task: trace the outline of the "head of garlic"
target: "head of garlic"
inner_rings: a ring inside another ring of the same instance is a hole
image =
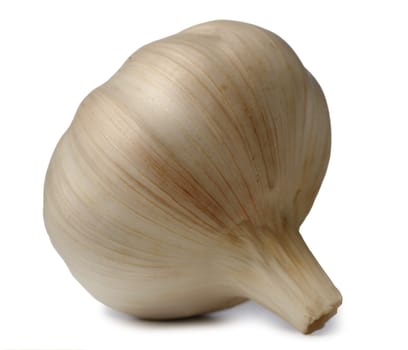
[[[111,307],[143,318],[156,319],[180,318],[222,309],[252,299],[273,311],[304,333],[317,329],[334,314],[341,303],[341,295],[308,249],[298,231],[312,205],[326,171],[330,150],[330,129],[328,109],[321,88],[288,45],[273,33],[252,25],[230,21],[216,21],[198,25],[145,46],[134,53],[111,79],[90,93],[81,104],[72,123],[57,145],[47,172],[44,196],[44,220],[52,243],[78,281],[97,299]]]

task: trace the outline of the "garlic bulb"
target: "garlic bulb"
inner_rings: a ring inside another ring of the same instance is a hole
[[[298,230],[310,209],[325,174],[330,152],[330,128],[328,110],[322,90],[289,46],[277,35],[252,25],[230,21],[216,21],[198,25],[143,47],[134,53],[111,79],[90,93],[81,104],[72,123],[56,147],[46,176],[44,200],[44,219],[51,241],[77,280],[97,299],[111,307],[142,318],[157,319],[180,318],[222,309],[252,299],[276,313],[305,334],[317,329],[334,314],[341,303],[341,295],[306,246]]]

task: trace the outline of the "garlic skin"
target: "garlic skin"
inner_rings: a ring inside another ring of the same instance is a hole
[[[321,88],[290,47],[275,34],[253,25],[230,21],[216,21],[198,25],[145,46],[134,53],[111,79],[90,93],[80,105],[72,123],[57,145],[47,172],[44,195],[44,220],[51,241],[75,277],[94,297],[110,307],[142,318],[163,319],[186,317],[222,309],[252,299],[273,311],[306,334],[322,326],[336,311],[341,302],[341,295],[308,249],[298,231],[312,205],[326,171],[330,150],[330,126],[328,109]]]

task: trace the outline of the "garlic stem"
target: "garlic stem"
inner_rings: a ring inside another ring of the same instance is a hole
[[[264,237],[261,243],[254,247],[258,254],[253,254],[252,263],[249,262],[247,268],[243,267],[240,274],[236,275],[238,287],[246,297],[253,300],[274,312],[305,334],[310,333],[322,327],[329,318],[336,314],[338,308],[342,302],[342,296],[312,254],[299,233],[295,231],[274,233],[270,230],[262,228],[262,236],[258,232],[257,237]]]

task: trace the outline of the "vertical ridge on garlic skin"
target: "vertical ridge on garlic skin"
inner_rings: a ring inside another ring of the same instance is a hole
[[[318,83],[304,67],[294,52],[281,38],[259,27],[233,21],[216,21],[199,25],[145,46],[133,54],[110,80],[91,92],[80,105],[71,125],[56,147],[46,176],[44,196],[44,220],[52,243],[78,281],[97,299],[114,308],[144,318],[174,318],[190,316],[229,307],[251,298],[271,309],[304,333],[322,324],[342,298],[303,242],[298,229],[311,207],[325,173],[330,151],[330,127],[327,105]]]
[[[165,144],[165,148],[173,150],[172,155],[181,167],[192,171],[191,175],[200,186],[204,183],[208,186],[214,184],[212,191],[208,188],[204,189],[212,193],[211,198],[217,197],[214,204],[219,200],[220,194],[229,196],[223,201],[223,207],[229,210],[240,210],[231,213],[221,221],[227,226],[229,217],[234,217],[239,223],[241,215],[248,219],[243,203],[250,196],[248,186],[242,178],[242,169],[238,168],[231,151],[225,145],[224,140],[216,136],[212,125],[208,125],[209,115],[214,115],[213,99],[210,103],[205,104],[199,103],[198,96],[203,99],[207,96],[205,91],[199,91],[193,98],[185,85],[194,87],[193,91],[198,91],[194,84],[196,77],[190,73],[183,72],[176,82],[160,70],[163,64],[170,72],[175,69],[166,58],[160,56],[158,66],[153,72],[157,72],[158,77],[152,86],[155,96],[159,96],[160,106],[149,100],[127,99],[126,92],[119,91],[117,98],[131,104],[130,109],[137,110],[142,103],[145,112],[153,117],[144,121],[145,130],[151,135]],[[159,122],[167,123],[168,115],[180,115],[183,119],[172,118],[171,124],[167,126],[165,130],[156,127]],[[138,76],[147,70],[148,64],[142,64],[137,71],[133,65],[133,73]],[[200,159],[196,166],[191,162],[196,162],[194,154],[200,154]],[[229,173],[225,174],[224,164],[230,165]],[[240,193],[241,197],[235,192],[240,189],[246,190],[246,194]],[[154,55],[145,57],[147,62],[152,62]],[[217,152],[217,149],[224,149],[223,153]],[[219,208],[214,208],[215,212],[219,214]],[[209,104],[213,110],[207,110]],[[209,174],[208,169],[215,169]],[[123,84],[120,79],[117,84]],[[167,95],[170,90],[172,95]],[[220,111],[215,111],[218,116]],[[195,123],[191,127],[189,123]],[[172,145],[177,142],[176,146]]]

